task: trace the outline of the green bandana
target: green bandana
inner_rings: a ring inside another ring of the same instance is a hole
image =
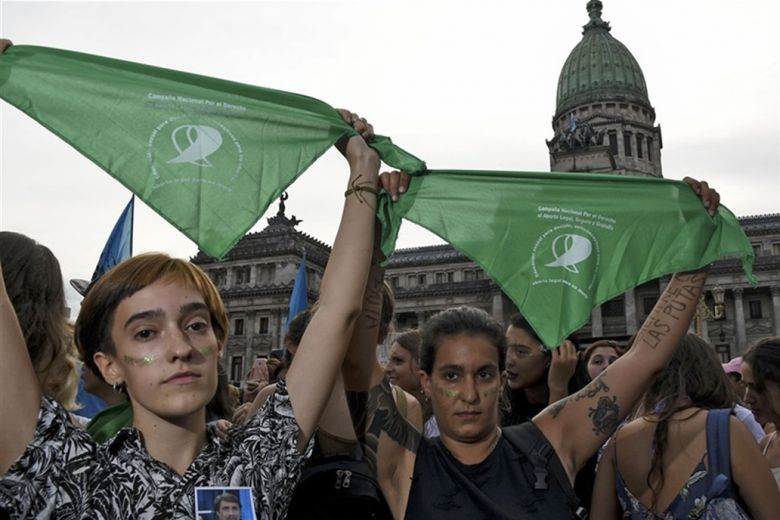
[[[40,47],[14,46],[0,56],[0,96],[47,127],[126,186],[211,256],[222,257],[264,213],[269,204],[337,140],[356,133],[328,104],[305,96],[100,57]],[[589,319],[591,308],[641,283],[672,272],[698,268],[726,255],[739,255],[750,280],[753,251],[736,218],[723,206],[712,219],[687,184],[675,181],[590,174],[452,171],[426,171],[424,163],[380,136],[370,143],[388,165],[415,174],[409,192],[393,203],[383,194],[378,211],[383,227],[383,252],[390,257],[403,218],[417,223],[443,238],[483,267],[517,305],[547,346],[554,346]]]

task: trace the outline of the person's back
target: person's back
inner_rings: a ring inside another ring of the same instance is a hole
[[[755,518],[773,518],[780,501],[772,485],[769,470],[752,435],[732,411],[736,401],[736,393],[722,370],[714,349],[698,336],[686,334],[665,369],[654,378],[641,401],[639,418],[627,424],[616,433],[607,447],[598,468],[591,509],[593,519],[622,517],[636,519],[659,518],[704,518],[707,507],[718,508],[723,504],[732,509],[724,516],[722,510],[713,518],[742,518],[733,499],[744,506]]]
[[[663,482],[656,494],[647,481],[652,465],[652,457],[637,455],[654,453],[656,423],[643,417],[625,425],[616,435],[609,449],[613,450],[617,471],[618,494],[623,502],[629,496],[628,502],[623,504],[624,509],[634,512],[658,512],[660,516],[681,500],[693,506],[694,500],[700,496],[696,491],[706,492],[705,486],[707,444],[706,427],[707,410],[692,408],[678,412],[669,419],[662,464]]]

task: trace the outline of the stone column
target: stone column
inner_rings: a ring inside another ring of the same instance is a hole
[[[252,288],[257,286],[257,271],[258,267],[257,264],[253,264],[250,268],[250,279],[249,284]]]
[[[747,341],[746,336],[745,324],[743,304],[743,288],[736,288],[733,290],[735,309],[735,319],[736,341],[737,352],[741,353],[745,350]]]
[[[617,151],[619,157],[625,157],[624,140],[624,128],[619,128],[616,133],[617,143]]]
[[[229,289],[233,287],[234,277],[233,267],[227,267],[226,270],[225,289]]]
[[[638,328],[635,295],[634,289],[632,289],[625,293],[624,298],[624,307],[626,323],[626,331],[627,335],[631,335],[637,332]]]
[[[245,339],[246,344],[245,351],[245,358],[253,362],[256,355],[253,348],[253,338],[255,334],[255,322],[256,320],[254,311],[251,311],[246,314]]]
[[[492,303],[492,314],[493,318],[497,320],[501,323],[505,322],[504,321],[503,296],[501,290],[499,290],[493,294]]]
[[[708,327],[709,320],[706,311],[700,316],[700,337],[704,339],[705,341],[710,342]],[[707,306],[703,306],[705,310]]]
[[[271,324],[269,322],[269,331],[272,330],[275,330],[276,342],[279,349],[284,347],[283,341],[285,328],[286,312],[283,308],[278,308],[273,311],[271,315],[271,319],[275,322],[273,325],[273,329],[271,328]]]
[[[592,337],[603,337],[603,324],[602,319],[601,306],[597,306],[592,310],[591,317],[592,329],[591,333]]]
[[[774,331],[774,335],[780,335],[780,286],[774,286],[770,288],[771,292],[773,313]]]
[[[418,311],[416,312],[417,322],[417,328],[422,328],[425,322],[425,315],[424,311]]]

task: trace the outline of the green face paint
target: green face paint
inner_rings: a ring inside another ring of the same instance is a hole
[[[455,398],[459,396],[459,391],[453,390],[446,390],[445,393],[448,396],[446,397]]]
[[[216,347],[210,346],[198,351],[205,357],[209,357],[214,351]]]
[[[125,362],[131,365],[138,366],[150,366],[155,362],[157,358],[152,354],[148,354],[140,358],[128,356],[124,357]]]

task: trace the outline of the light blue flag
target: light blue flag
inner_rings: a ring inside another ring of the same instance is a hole
[[[124,260],[132,255],[132,236],[134,213],[134,195],[120,216],[111,233],[104,247],[93,275],[91,281],[94,282],[106,272]]]
[[[293,318],[308,307],[308,291],[306,273],[306,255],[304,251],[300,266],[295,281],[289,304],[289,310],[287,322],[288,327]]]

